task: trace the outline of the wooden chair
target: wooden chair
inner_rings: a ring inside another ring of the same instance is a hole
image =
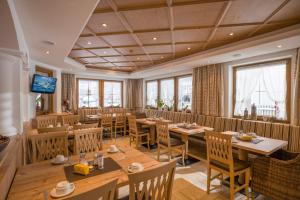
[[[56,127],[57,123],[57,116],[39,116],[36,118],[37,126],[38,130],[40,128],[48,128],[51,124],[54,127]]]
[[[148,145],[148,149],[150,149],[150,140],[149,131],[148,131],[144,129],[140,130],[138,130],[136,122],[136,117],[134,115],[130,115],[129,117],[128,115],[129,132],[130,145],[131,147],[131,144],[134,140],[136,143],[136,148],[138,148],[140,144],[146,144]],[[141,140],[144,138],[146,138],[146,141],[144,142]]]
[[[39,134],[51,132],[55,132],[68,131],[68,125],[66,126],[57,127],[49,128],[41,128],[37,129]]]
[[[92,129],[87,129],[75,130],[74,133],[75,139],[75,143],[74,150],[75,154],[85,153],[97,151],[101,150],[103,146],[102,141],[102,128],[90,128]]]
[[[93,123],[89,124],[79,124],[81,125],[76,124],[73,126],[73,130],[85,129],[94,128],[98,128],[98,123]]]
[[[75,200],[92,199],[111,200],[115,200],[117,196],[117,183],[118,179],[114,179],[114,180],[108,182],[101,186],[97,188],[81,194],[72,197],[69,199]]]
[[[34,162],[52,159],[56,157],[59,154],[66,156],[68,156],[68,136],[66,131],[63,131],[59,132],[53,132],[45,134],[35,135],[30,136],[30,140],[32,144],[32,148],[33,154],[32,161]]]
[[[250,171],[250,167],[248,163],[243,161],[233,159],[232,150],[232,141],[231,143],[232,136],[230,135],[220,133],[211,131],[206,132],[207,156],[208,169],[207,176],[207,193],[209,194],[211,190],[218,188],[220,186],[216,186],[212,189],[210,189],[210,184],[213,179],[218,178],[221,182],[221,186],[223,181],[223,174],[228,175],[230,179],[230,200],[234,200],[234,194],[244,188],[245,188],[247,199],[249,199],[249,185]],[[234,182],[234,177],[245,174],[245,184],[236,188]],[[211,169],[221,172],[220,173],[211,178]]]
[[[101,128],[102,126],[104,133],[106,130],[109,134],[110,132],[111,138],[112,140],[113,136],[113,118],[111,113],[102,113],[101,116]]]
[[[64,115],[66,116],[62,116],[62,121],[63,125],[68,125],[72,126],[78,123],[80,118],[80,116],[78,115]]]
[[[142,200],[146,199],[165,200],[171,200],[174,177],[176,165],[176,161],[172,161],[159,167],[142,172],[130,174],[128,175],[129,179],[129,200]]]
[[[116,138],[117,130],[120,129],[120,133],[123,133],[124,136],[126,133],[126,113],[124,112],[119,112],[121,113],[116,113],[114,126],[115,132],[115,136]]]
[[[157,140],[157,159],[159,162],[161,151],[161,149],[166,149],[166,150],[169,155],[169,161],[172,157],[172,151],[178,149],[180,149],[182,154],[182,162],[184,166],[185,152],[185,144],[182,140],[175,138],[170,137],[169,131],[168,124],[167,122],[158,121],[156,122]]]

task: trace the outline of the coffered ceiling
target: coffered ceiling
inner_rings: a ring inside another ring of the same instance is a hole
[[[300,23],[300,0],[172,0],[101,0],[88,22],[85,28],[78,39],[69,56],[83,64],[88,68],[101,69],[105,69],[131,72],[144,69],[157,64],[188,55],[272,31],[288,26]]]

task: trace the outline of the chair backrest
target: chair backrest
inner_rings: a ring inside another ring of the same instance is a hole
[[[166,200],[171,200],[172,190],[174,178],[176,164],[176,160],[163,165],[156,168],[141,172],[128,175],[129,179],[129,200],[141,200],[145,199]]]
[[[116,113],[115,118],[115,125],[125,125],[126,119],[126,113],[124,112],[118,112],[120,113]]]
[[[38,116],[36,119],[37,123],[37,127],[38,129],[41,128],[46,128],[50,126],[48,125],[52,125],[54,128],[57,124],[57,116]]]
[[[39,134],[42,133],[54,132],[67,131],[68,129],[68,125],[59,127],[47,128],[39,128],[38,131]]]
[[[101,127],[106,126],[112,126],[113,121],[113,117],[111,113],[102,113],[101,116]]]
[[[97,151],[102,149],[102,128],[93,128],[89,129],[74,130],[75,142],[75,154],[92,152]]]
[[[81,125],[76,124],[73,126],[73,130],[85,129],[94,128],[98,128],[98,123],[93,123],[89,124],[79,124]]]
[[[90,199],[109,200],[113,200],[117,199],[117,183],[118,179],[113,179],[115,180],[110,181],[95,189],[93,189],[84,193],[82,193],[73,197],[72,197],[69,199],[75,200]]]
[[[134,115],[130,115],[129,117],[128,115],[128,122],[129,130],[129,134],[138,134],[137,126],[136,121],[136,117]]]
[[[66,156],[68,156],[68,136],[66,131],[63,131],[59,132],[54,132],[30,136],[30,139],[32,143],[33,157],[33,162],[41,161],[46,160],[52,159],[56,157],[59,154]]]
[[[156,124],[157,138],[157,142],[158,144],[162,144],[166,146],[170,147],[170,137],[169,133],[168,124],[167,122],[157,121]]]
[[[72,126],[78,123],[80,118],[80,116],[78,115],[64,115],[66,116],[62,116],[62,121],[63,125],[68,125]]]
[[[233,162],[232,149],[232,145],[231,141],[232,137],[231,135],[212,131],[206,131],[206,135],[207,153],[207,159],[208,163],[211,161],[217,161],[229,166],[230,170],[233,170]]]

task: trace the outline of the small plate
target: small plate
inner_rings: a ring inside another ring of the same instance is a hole
[[[112,151],[109,149],[106,151],[109,153],[115,153],[119,152],[119,149],[115,150],[117,151]]]
[[[64,161],[61,162],[57,161],[55,160],[57,159],[53,159],[52,158],[51,163],[55,165],[65,164],[68,159],[69,158],[65,158]]]
[[[56,188],[53,188],[50,193],[51,197],[56,198],[58,198],[66,196],[72,193],[73,191],[74,193],[75,187],[74,183],[70,183],[72,184],[72,188],[68,191],[65,193],[61,194],[57,194],[56,192]]]
[[[128,169],[127,169],[129,173],[135,173],[140,172],[144,170],[144,168],[141,164],[141,167],[138,169],[134,169],[134,170],[129,167],[131,166],[128,166]]]

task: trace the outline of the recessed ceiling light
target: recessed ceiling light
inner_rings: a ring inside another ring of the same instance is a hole
[[[107,27],[107,25],[108,24],[104,23],[103,22],[102,27]]]
[[[191,50],[190,46],[189,48],[188,46],[187,50]]]
[[[228,34],[231,36],[233,36],[235,34],[232,32]]]
[[[89,45],[93,44],[89,41],[86,43]]]
[[[163,56],[159,57],[162,59],[165,57]]]
[[[276,46],[279,48],[280,48],[283,46],[281,45]]]
[[[106,54],[108,52],[105,51],[102,53]]]
[[[157,37],[153,37],[153,40],[157,40]]]
[[[48,56],[50,53],[50,51],[48,50],[45,52]]]
[[[138,60],[141,58],[137,57],[137,61]]]

